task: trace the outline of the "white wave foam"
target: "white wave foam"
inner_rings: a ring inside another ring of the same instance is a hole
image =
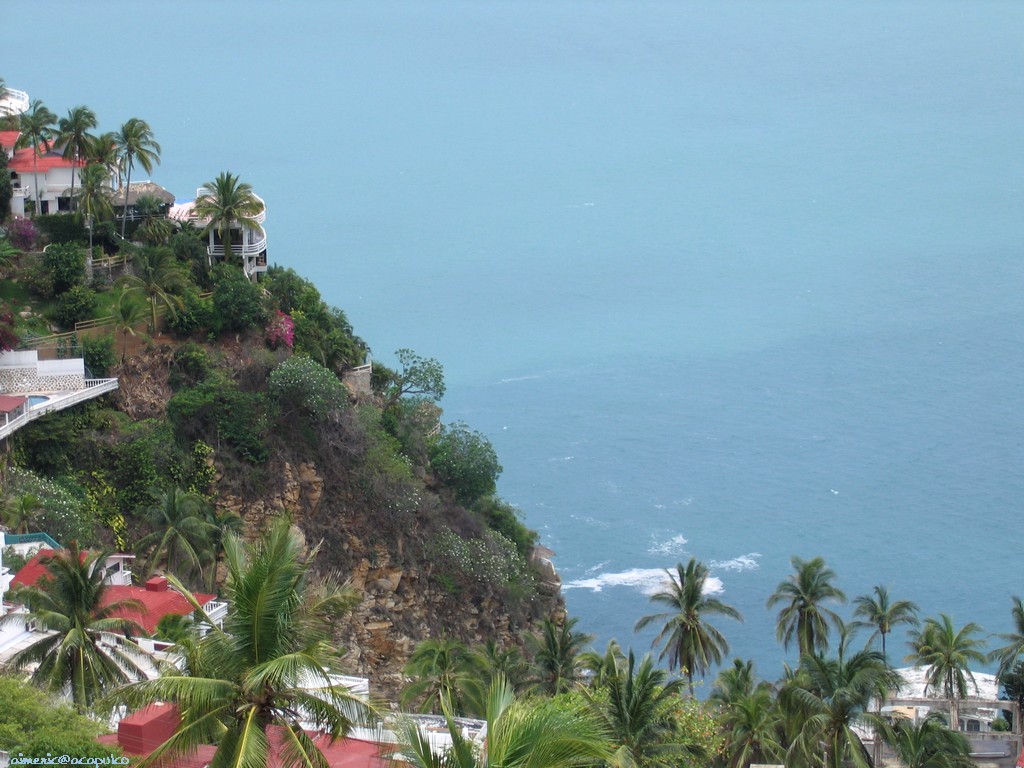
[[[682,553],[688,541],[683,535],[678,534],[665,541],[659,541],[652,535],[652,544],[648,549],[649,554],[664,556],[674,556]]]
[[[760,567],[757,558],[762,557],[761,553],[753,552],[729,560],[719,561],[710,561],[710,567],[719,570],[736,571],[738,572],[756,570]]]
[[[573,580],[563,584],[562,589],[589,589],[595,592],[601,592],[606,587],[614,587],[619,586],[633,588],[646,595],[651,595],[664,588],[668,581],[669,576],[664,569],[653,569],[633,568],[625,571],[610,573],[605,573],[592,577]],[[714,577],[708,577],[705,583],[704,594],[720,594],[724,589],[721,580]]]
[[[511,383],[521,381],[531,380],[543,378],[544,374],[532,374],[522,376],[505,378],[499,379],[499,383],[503,384],[506,383]]]

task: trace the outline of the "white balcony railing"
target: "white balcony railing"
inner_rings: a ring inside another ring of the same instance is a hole
[[[115,377],[110,379],[85,379],[84,388],[65,394],[55,395],[48,401],[24,411],[13,418],[7,418],[0,426],[0,439],[3,439],[30,421],[52,412],[58,411],[118,388],[118,381]]]
[[[15,115],[28,111],[30,104],[29,96],[27,92],[7,87],[4,91],[4,98],[0,99],[0,116]]]

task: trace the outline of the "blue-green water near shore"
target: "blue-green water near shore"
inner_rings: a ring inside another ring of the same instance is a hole
[[[84,15],[77,3],[57,2],[47,27],[53,58],[8,39],[0,75],[57,111],[86,102],[109,130],[133,114],[149,120],[164,148],[164,163],[152,176],[182,198],[223,169],[239,173],[267,200],[271,258],[315,279],[328,300],[342,307],[384,362],[402,345],[443,360],[449,379],[445,418],[464,420],[491,436],[506,467],[499,488],[556,551],[570,610],[598,637],[646,647],[652,636],[631,633],[661,568],[694,555],[710,563],[725,600],[743,610],[745,624],[722,623],[734,650],[774,676],[781,660],[765,599],[789,570],[789,555],[824,555],[851,596],[885,582],[895,595],[997,632],[1010,630],[1010,595],[1024,593],[1019,561],[1024,448],[1024,145],[1024,4],[1017,2],[460,2],[97,3]],[[3,13],[12,31],[35,28],[40,10],[14,5]]]

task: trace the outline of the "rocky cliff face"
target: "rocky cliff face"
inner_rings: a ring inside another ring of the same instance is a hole
[[[506,646],[521,645],[523,634],[539,616],[563,613],[560,578],[550,562],[540,554],[533,558],[537,579],[537,600],[528,610],[510,607],[500,589],[490,588],[455,593],[431,579],[431,564],[413,558],[401,539],[384,540],[372,533],[373,520],[346,513],[343,496],[332,492],[314,462],[272,462],[268,469],[269,486],[259,498],[244,500],[237,494],[221,495],[217,505],[244,517],[247,536],[255,536],[270,518],[287,512],[306,536],[308,545],[321,545],[320,560],[336,567],[338,577],[348,581],[364,595],[359,605],[337,628],[339,640],[348,650],[349,673],[370,677],[376,691],[394,700],[404,683],[401,671],[418,641],[447,634],[470,644],[493,639]],[[330,530],[323,530],[324,520],[331,520]]]

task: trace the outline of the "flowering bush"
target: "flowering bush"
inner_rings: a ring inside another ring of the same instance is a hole
[[[38,238],[38,232],[36,226],[30,219],[24,218],[16,218],[7,225],[7,236],[12,245],[19,250],[26,251],[32,250],[35,246]]]
[[[513,543],[499,533],[487,532],[480,538],[464,539],[449,528],[444,528],[433,540],[434,559],[445,567],[449,573],[471,582],[484,582],[496,587],[502,587],[529,579],[524,563]]]
[[[293,349],[294,339],[294,329],[295,325],[291,316],[279,310],[275,310],[274,314],[266,328],[266,339],[269,346],[273,349],[283,345],[289,349]]]
[[[269,393],[279,401],[286,411],[298,408],[303,410],[316,419],[323,419],[330,411],[342,408],[347,401],[347,391],[335,374],[309,358],[294,356],[284,361],[273,370],[269,378]]]
[[[27,493],[38,496],[44,510],[35,519],[38,530],[49,534],[63,545],[72,539],[91,541],[95,534],[95,520],[89,508],[88,500],[75,493],[78,489],[50,480],[13,465],[7,469],[7,482],[3,489],[4,496],[15,496]]]

